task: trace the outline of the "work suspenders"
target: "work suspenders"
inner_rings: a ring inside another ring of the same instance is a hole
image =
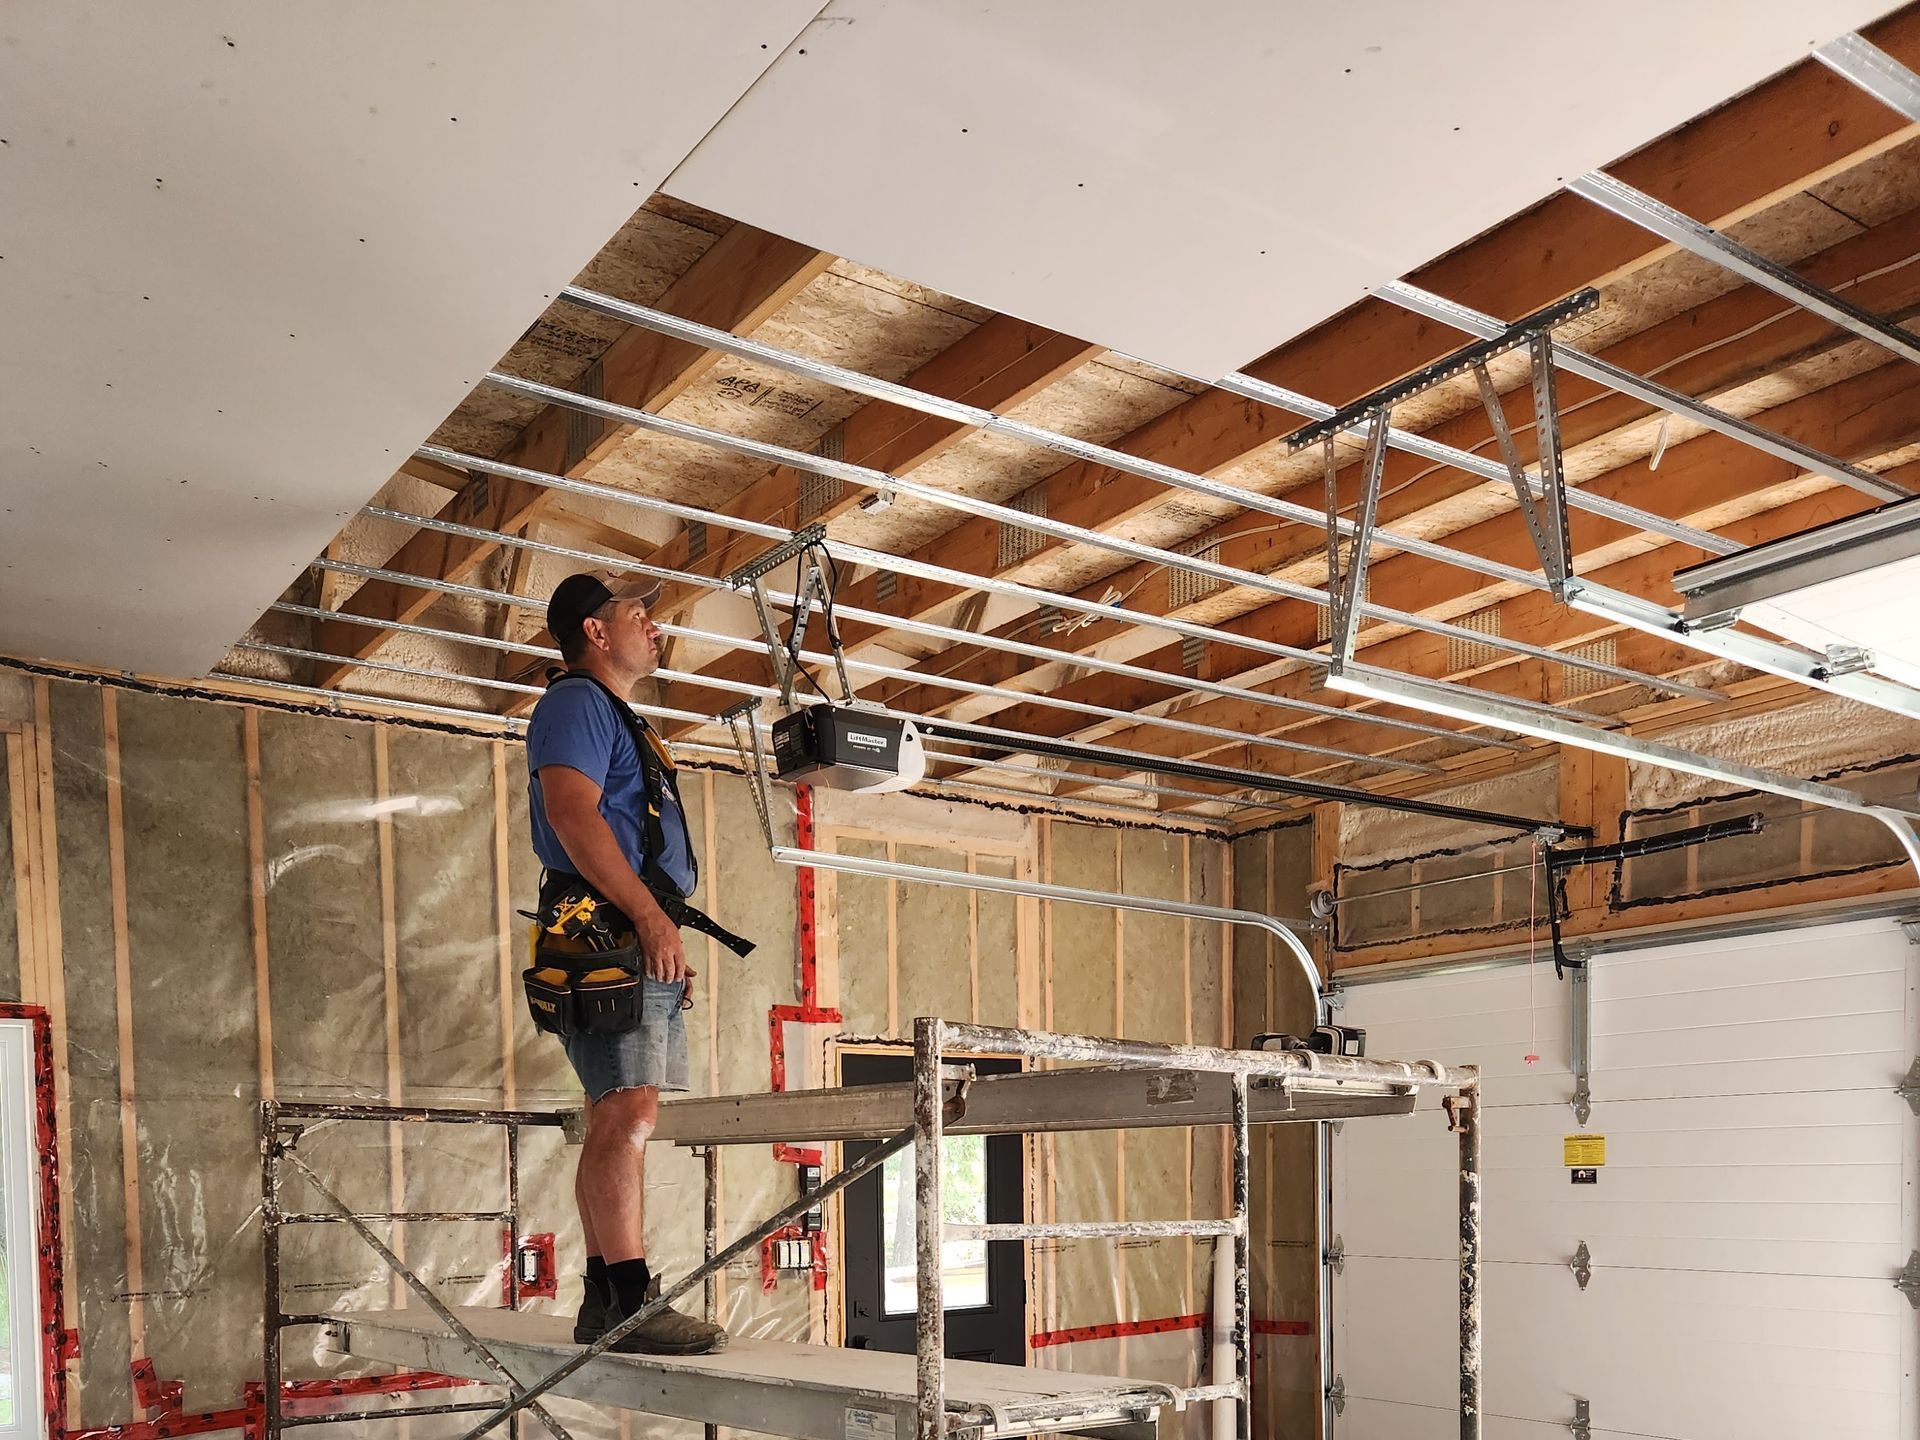
[[[685,899],[659,863],[665,845],[663,810],[670,797],[688,843],[685,847],[697,886],[698,864],[685,828],[685,810],[678,791],[676,771],[655,747],[657,743],[649,726],[602,681],[588,672],[556,669],[548,671],[549,686],[570,679],[584,680],[595,686],[611,703],[624,722],[634,744],[642,774],[646,854],[639,874],[668,918],[678,925],[708,935],[743,958],[755,948],[753,943],[728,930]],[[576,877],[585,886],[584,877]]]

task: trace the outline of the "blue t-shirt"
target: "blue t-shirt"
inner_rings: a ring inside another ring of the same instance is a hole
[[[547,818],[539,771],[549,765],[564,765],[581,773],[601,787],[599,812],[609,825],[630,865],[641,875],[647,857],[647,802],[643,771],[633,735],[605,690],[588,679],[556,680],[533,709],[527,733],[531,826],[534,852],[547,868],[579,874]],[[697,879],[686,820],[670,789],[664,786],[660,800],[663,853],[657,858],[662,871],[683,897],[691,894]]]

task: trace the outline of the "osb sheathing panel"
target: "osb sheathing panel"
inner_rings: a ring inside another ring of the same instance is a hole
[[[902,381],[929,359],[955,343],[992,315],[991,311],[840,258],[760,327],[755,337],[772,346],[885,379]]]
[[[100,693],[92,688],[55,682],[50,689],[60,920],[65,993],[71,1129],[67,1163],[72,1213],[65,1217],[73,1261],[67,1282],[77,1293],[77,1324],[85,1340],[73,1374],[78,1381],[69,1423],[108,1423],[131,1415],[129,1315],[126,1304],[127,1254],[124,1176],[118,1102],[120,1074],[105,776]]]
[[[1736,226],[1735,237],[1785,264],[1794,262],[1920,204],[1920,166],[1913,165],[1914,144],[1882,156],[1811,194],[1794,197]],[[1739,281],[1721,268],[1681,252],[1671,252],[1653,263],[1609,281],[1595,310],[1563,327],[1561,336],[1588,349],[1603,348],[1737,287]],[[1884,362],[1850,345],[1757,382],[1710,396],[1719,407],[1743,416],[1757,413]],[[1216,478],[1252,491],[1275,495],[1318,484],[1321,463],[1317,453],[1290,457],[1273,444],[1215,471]],[[1114,532],[1163,547],[1193,539],[1232,511],[1226,507],[1169,492],[1168,502]],[[1646,457],[1660,440],[1660,421],[1654,418],[1568,451],[1568,472],[1575,483]],[[1512,508],[1502,490],[1482,485],[1426,516],[1396,522],[1396,530],[1433,539]],[[1120,567],[1114,558],[1090,547],[1069,547],[1020,567],[1018,577],[1030,583],[1065,587],[1089,584]],[[1469,379],[1445,383],[1395,409],[1396,424],[1421,431],[1478,406],[1477,393]],[[1208,604],[1207,619],[1224,618],[1266,602],[1255,592],[1235,591]],[[1502,392],[1525,382],[1525,356],[1508,356],[1489,366]],[[1666,440],[1672,446],[1704,432],[1676,419],[1668,424]],[[1287,578],[1317,584],[1324,572],[1312,561],[1284,572]],[[958,447],[945,462],[958,465],[968,452]],[[1359,452],[1347,446],[1341,463],[1351,463]]]
[[[1140,365],[1108,359],[1081,366],[1004,413],[1013,419],[1097,443],[1111,443],[1187,399],[1194,387]],[[1003,503],[1062,467],[1062,457],[1052,451],[1010,437],[974,431],[913,473],[913,480],[959,494]],[[959,523],[965,517],[927,501],[902,496],[889,510],[876,515],[849,513],[834,524],[833,534],[846,541],[898,552],[918,547]]]
[[[900,380],[978,325],[982,311],[839,260],[788,302],[756,332],[756,338],[887,379]],[[664,415],[743,437],[807,450],[866,401],[850,392],[745,359],[724,355],[662,410]],[[767,471],[766,462],[642,430],[623,436],[589,474],[591,481],[716,508]]]
[[[206,1295],[245,1295],[260,1280],[259,1238],[253,1222],[258,1197],[256,992],[248,893],[247,822],[240,711],[233,707],[188,704],[129,691],[118,697],[135,1074],[147,1349],[165,1375],[187,1379],[190,1405],[231,1397],[256,1370],[260,1316],[250,1306],[204,1303]]]

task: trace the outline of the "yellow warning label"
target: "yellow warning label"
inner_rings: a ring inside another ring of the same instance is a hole
[[[1570,1167],[1587,1167],[1604,1166],[1606,1162],[1606,1136],[1598,1134],[1576,1134],[1563,1137],[1563,1165]]]

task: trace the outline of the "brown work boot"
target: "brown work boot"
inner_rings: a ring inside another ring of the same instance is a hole
[[[687,1315],[668,1307],[658,1311],[610,1348],[617,1353],[685,1356],[715,1353],[726,1348],[729,1336],[725,1329],[713,1323]],[[624,1322],[625,1313],[616,1294],[609,1293],[606,1298],[605,1332]],[[661,1292],[657,1277],[648,1288],[648,1303],[652,1304]]]

